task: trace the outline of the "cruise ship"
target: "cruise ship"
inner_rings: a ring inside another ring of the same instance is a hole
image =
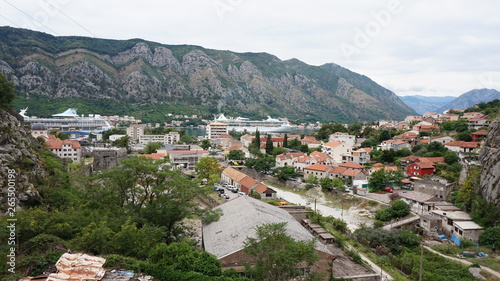
[[[246,130],[248,132],[255,132],[257,129],[259,132],[270,133],[289,133],[293,129],[297,127],[292,125],[286,120],[282,120],[276,119],[269,117],[265,120],[255,121],[257,120],[251,120],[248,118],[239,117],[235,118],[230,117],[230,118],[225,117],[224,114],[221,114],[213,121],[223,123],[228,125],[228,131],[234,130],[237,132],[242,132]]]
[[[101,132],[111,129],[111,125],[99,115],[90,114],[86,117],[78,115],[75,108],[70,108],[63,112],[64,113],[53,114],[51,118],[28,116],[26,114],[27,108],[21,110],[19,114],[24,118],[24,122],[30,122],[32,125],[37,124],[43,124],[47,129],[51,130],[56,129],[62,132],[82,132],[80,133]]]

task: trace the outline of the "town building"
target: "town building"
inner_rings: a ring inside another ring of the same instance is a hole
[[[329,142],[335,141],[339,141],[343,142],[351,147],[355,145],[356,141],[356,136],[352,135],[350,135],[347,133],[340,132],[336,132],[336,133],[330,135],[329,138]]]
[[[143,124],[131,124],[126,130],[126,134],[129,136],[131,141],[137,143],[140,137],[140,136],[144,135],[144,131],[145,125]]]
[[[141,135],[137,141],[141,144],[146,144],[156,142],[164,144],[173,144],[177,143],[180,139],[180,135],[179,132],[169,132],[169,133],[162,135]]]
[[[442,200],[447,200],[451,196],[451,192],[457,183],[448,183],[446,179],[436,176],[432,176],[434,177],[427,178],[413,182],[414,190],[415,191],[423,193],[430,195],[434,195]]]
[[[228,124],[219,122],[214,122],[207,125],[207,131],[208,139],[214,139],[219,137],[222,135],[228,134]]]
[[[49,136],[45,143],[48,149],[59,157],[65,159],[69,159],[75,162],[80,162],[81,158],[81,146],[79,142],[75,140],[62,140],[57,138],[53,135],[49,135]]]

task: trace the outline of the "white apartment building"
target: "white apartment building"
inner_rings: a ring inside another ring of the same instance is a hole
[[[219,137],[224,134],[228,134],[228,124],[226,124],[219,122],[215,122],[208,125],[207,126],[207,131],[208,139],[214,139]]]

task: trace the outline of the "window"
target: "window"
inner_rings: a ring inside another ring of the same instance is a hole
[[[297,269],[299,270],[299,276],[308,276],[310,273],[310,268],[301,268]]]

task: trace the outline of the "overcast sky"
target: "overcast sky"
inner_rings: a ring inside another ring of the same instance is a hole
[[[369,77],[399,95],[456,96],[476,88],[493,88],[500,91],[500,1],[492,0],[467,1],[463,0],[415,0],[409,1],[387,0],[314,0],[308,1],[286,0],[185,0],[181,1],[123,0],[87,0],[83,1],[57,0],[0,0],[0,26],[22,27],[55,35],[75,35],[114,39],[140,38],[166,44],[191,44],[214,49],[242,52],[268,52],[283,60],[296,58],[309,64],[318,65],[332,62]]]

